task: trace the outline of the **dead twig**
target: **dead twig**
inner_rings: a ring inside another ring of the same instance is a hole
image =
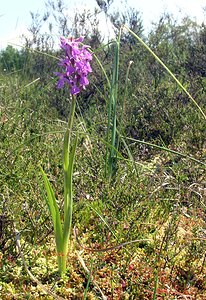
[[[151,239],[138,239],[122,243],[119,244],[111,247],[99,249],[88,248],[83,246],[80,241],[77,234],[77,230],[75,226],[74,228],[74,236],[79,246],[86,251],[91,252],[105,252],[110,251],[112,250],[121,248],[129,244],[141,242],[151,241]]]

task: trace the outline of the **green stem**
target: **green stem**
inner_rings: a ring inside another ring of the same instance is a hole
[[[70,160],[71,136],[73,123],[75,110],[76,104],[76,99],[77,98],[73,97],[72,98],[71,108],[68,120],[68,124],[67,129],[65,133],[64,140],[63,162],[64,176],[64,217],[68,207],[68,202],[71,197],[71,192],[72,194],[71,188],[70,190],[72,184],[71,180],[72,179],[68,177],[69,162]]]
[[[110,180],[113,174],[115,169],[116,157],[116,142],[117,120],[117,105],[118,87],[119,65],[119,56],[120,44],[121,30],[120,28],[118,39],[116,42],[115,52],[115,56],[113,69],[112,80],[110,87],[110,97],[108,111],[107,135],[107,143],[109,143],[110,135],[110,131],[111,133],[111,144],[109,148],[107,148],[106,153],[105,175],[109,177],[109,181]]]
[[[68,126],[64,138],[64,150],[63,157],[64,179],[64,221],[63,232],[62,251],[61,256],[58,261],[60,266],[59,271],[60,269],[61,277],[66,271],[66,265],[68,250],[68,246],[71,229],[72,222],[73,200],[72,180],[73,170],[74,161],[78,137],[76,136],[74,144],[71,149],[71,140],[72,130],[74,118],[76,103],[76,98],[72,97],[71,109],[68,120]]]
[[[66,264],[68,249],[69,240],[71,231],[72,222],[73,202],[73,195],[72,182],[73,170],[75,155],[77,146],[78,136],[79,135],[77,135],[74,142],[71,153],[70,154],[69,166],[67,174],[68,181],[67,184],[68,184],[67,188],[68,192],[67,196],[68,200],[68,206],[66,212],[65,210],[64,218],[63,237],[63,253],[62,262],[63,272],[67,271],[66,270]]]

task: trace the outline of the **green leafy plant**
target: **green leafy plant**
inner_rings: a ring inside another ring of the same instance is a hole
[[[72,146],[72,132],[76,103],[76,95],[89,84],[87,77],[88,73],[92,71],[89,63],[92,58],[92,56],[85,45],[80,48],[80,44],[83,40],[82,36],[78,39],[68,38],[61,38],[61,46],[65,53],[65,57],[61,59],[60,64],[65,69],[64,73],[57,72],[59,79],[57,86],[61,89],[65,83],[70,86],[71,100],[71,105],[70,114],[68,120],[68,125],[65,133],[63,147],[63,159],[64,181],[64,208],[63,225],[62,225],[59,207],[58,207],[54,192],[50,183],[45,173],[41,167],[41,170],[47,195],[47,202],[52,220],[53,224],[55,237],[59,272],[61,276],[66,272],[66,265],[69,240],[72,222],[73,198],[73,187],[72,183],[73,171],[76,149],[77,148],[78,134],[76,136]]]

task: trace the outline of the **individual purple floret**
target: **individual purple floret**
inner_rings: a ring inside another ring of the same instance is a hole
[[[61,40],[61,48],[64,50],[65,54],[64,58],[61,59],[59,65],[64,68],[64,72],[55,72],[55,74],[60,77],[57,84],[57,88],[62,88],[65,83],[69,85],[71,94],[74,95],[78,94],[82,89],[85,89],[85,86],[89,84],[88,75],[92,70],[90,64],[91,59],[92,61],[92,55],[87,49],[89,46],[81,44],[84,38],[82,37],[76,39],[72,38],[67,38],[61,37],[60,42]]]

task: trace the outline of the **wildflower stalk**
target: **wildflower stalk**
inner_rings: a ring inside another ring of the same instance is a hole
[[[92,55],[87,50],[88,46],[83,45],[81,48],[79,45],[83,40],[82,36],[78,39],[68,38],[68,39],[61,37],[61,47],[65,53],[65,57],[60,60],[60,66],[64,67],[64,73],[56,72],[56,75],[60,77],[57,86],[58,88],[62,88],[64,84],[68,84],[70,88],[71,100],[71,107],[66,131],[64,136],[63,149],[63,160],[64,182],[64,205],[63,224],[62,224],[59,210],[52,187],[47,177],[42,168],[41,170],[47,195],[46,199],[53,223],[56,246],[58,265],[58,269],[61,276],[65,274],[66,270],[66,266],[72,222],[73,200],[73,183],[72,181],[74,164],[78,138],[78,133],[76,136],[72,145],[72,130],[74,119],[76,104],[76,95],[89,84],[87,77],[88,73],[92,71],[89,61],[92,60]]]

